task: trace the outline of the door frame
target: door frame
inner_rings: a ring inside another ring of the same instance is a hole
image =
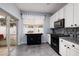
[[[4,13],[6,16],[5,15],[6,21],[6,38],[8,50],[8,56],[9,56],[11,52],[10,49],[10,40],[9,42],[10,38],[10,19],[12,18],[17,20],[16,27],[16,47],[18,44],[18,20],[20,19],[18,19],[6,11],[4,9],[0,8],[0,11]]]

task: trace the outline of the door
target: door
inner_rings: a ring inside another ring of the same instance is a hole
[[[10,32],[11,27],[10,29],[11,25],[12,24],[10,23],[15,24],[14,22],[11,22],[11,18],[12,19],[16,19],[16,18],[10,15],[2,9],[0,9],[0,56],[3,55],[1,56],[5,55],[3,56],[10,55],[11,51],[12,53],[11,48],[11,44],[12,44],[13,40],[12,43],[11,40],[10,40],[12,29]],[[17,32],[17,29],[15,29],[15,32]],[[15,36],[18,35],[17,33]],[[13,28],[13,30],[14,30],[14,29]],[[13,31],[13,33],[14,33],[14,32]],[[12,37],[12,39],[13,39],[13,38]]]
[[[15,47],[16,49],[17,39],[17,20],[16,19],[12,19],[11,17],[10,21],[10,25],[9,23],[10,29],[9,27],[10,31],[9,30],[10,34],[10,41],[9,39],[10,43],[10,51],[12,51]]]
[[[9,33],[7,32],[6,27],[7,27],[7,24],[6,24],[6,17],[4,15],[2,15],[2,13],[0,14],[0,56],[5,56],[8,55],[8,45],[7,44],[8,41],[7,41],[7,34],[6,33]],[[2,11],[1,11],[2,12]]]
[[[69,5],[68,3],[65,7],[65,27],[73,27],[73,4],[71,2]]]

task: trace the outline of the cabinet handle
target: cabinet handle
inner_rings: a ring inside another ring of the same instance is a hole
[[[66,47],[66,45],[63,46]]]
[[[63,40],[60,41],[63,42]]]
[[[67,48],[69,48],[68,46]]]
[[[71,45],[74,47],[75,47],[75,45]]]
[[[77,26],[77,24],[74,25]]]
[[[72,24],[71,26],[73,26]]]

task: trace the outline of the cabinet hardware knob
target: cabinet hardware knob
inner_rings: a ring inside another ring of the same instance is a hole
[[[74,25],[77,26],[77,24]]]
[[[66,45],[63,46],[66,47]]]
[[[63,42],[63,40],[60,41]]]
[[[73,26],[72,24],[71,26]]]
[[[67,48],[69,48],[68,46]]]
[[[75,47],[75,45],[71,45],[74,47]]]

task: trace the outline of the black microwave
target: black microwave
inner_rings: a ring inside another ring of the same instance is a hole
[[[54,22],[54,28],[64,28],[65,26],[65,19],[61,19],[59,20]]]

